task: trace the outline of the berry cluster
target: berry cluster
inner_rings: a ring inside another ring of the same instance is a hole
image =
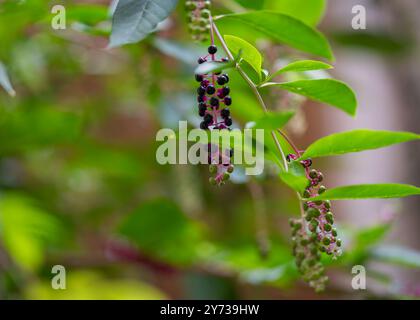
[[[210,21],[209,19],[211,14],[209,10],[211,6],[211,1],[207,0],[189,0],[185,2],[185,6],[188,13],[187,16],[189,30],[192,35],[194,40],[199,41],[207,41],[210,30]]]
[[[310,199],[318,196],[325,192],[326,188],[321,183],[324,178],[322,173],[314,169],[309,169],[312,165],[312,161],[308,159],[299,162],[305,168],[306,176],[309,181],[308,186],[303,193],[304,203],[303,202],[304,216],[300,219],[295,219],[291,220],[291,224],[293,237],[293,251],[299,271],[303,274],[305,280],[318,291],[322,291],[328,278],[324,274],[324,269],[320,261],[322,252],[335,258],[341,255],[341,241],[337,236],[337,230],[333,228],[334,218],[331,209],[331,205],[330,201],[311,201]],[[291,153],[287,158],[288,161],[295,161],[300,157]]]
[[[230,81],[228,74],[217,73],[203,74],[196,74],[194,79],[201,84],[197,89],[198,115],[204,119],[200,124],[200,128],[204,130],[230,130],[230,126],[233,124],[229,107],[232,103],[232,99],[229,95],[231,90],[227,85]],[[233,150],[231,149],[223,151],[216,146],[210,144],[208,152],[209,157],[210,171],[215,177],[210,178],[210,183],[214,185],[223,185],[229,178],[234,169],[232,164]],[[198,63],[202,64],[210,60],[214,62],[227,62],[228,58],[223,58],[219,60],[216,59],[217,47],[212,44],[208,49],[208,56],[198,58]]]

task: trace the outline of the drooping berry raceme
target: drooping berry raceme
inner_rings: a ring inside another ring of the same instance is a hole
[[[232,99],[229,95],[230,91],[228,84],[230,80],[228,75],[222,72],[203,74],[196,74],[195,78],[200,84],[197,90],[198,113],[202,120],[199,127],[204,130],[229,130],[233,122],[231,118],[231,113],[229,107],[232,103]],[[233,153],[233,149],[223,150],[216,144],[209,144],[208,149],[208,159],[210,166],[209,170],[214,176],[210,178],[210,183],[214,185],[223,185],[229,178],[234,169],[232,163]],[[217,48],[213,43],[208,49],[208,55],[198,58],[198,63],[202,64],[208,61],[219,62],[226,62],[228,58],[216,59]]]
[[[211,14],[209,10],[211,6],[211,1],[207,0],[189,0],[185,2],[185,6],[187,13],[187,17],[189,30],[192,35],[194,40],[201,42],[203,41],[207,41],[209,36],[210,30],[210,21],[209,19]]]
[[[337,230],[333,227],[334,223],[334,219],[330,201],[311,201],[311,198],[315,198],[325,192],[326,188],[321,183],[324,179],[323,174],[315,169],[311,169],[312,161],[308,159],[299,162],[304,167],[306,176],[309,181],[308,185],[303,194],[304,201],[303,206],[304,216],[299,219],[294,219],[290,221],[292,232],[293,253],[296,258],[296,264],[304,279],[307,282],[318,291],[323,291],[328,280],[324,273],[324,268],[321,262],[321,254],[324,253],[336,259],[341,253],[341,241],[337,236]],[[289,162],[298,161],[299,155],[291,154],[286,157]]]

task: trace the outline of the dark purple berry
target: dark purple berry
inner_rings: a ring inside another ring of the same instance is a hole
[[[226,83],[228,83],[230,79],[228,75],[229,74],[223,74],[223,75],[226,79]]]
[[[199,108],[200,112],[201,110],[206,111],[207,109],[207,105],[206,104],[202,102],[202,103],[199,104]]]
[[[228,96],[224,98],[224,102],[226,106],[230,106],[232,104],[232,100],[231,97]]]
[[[205,80],[201,81],[201,86],[205,88],[210,84],[209,80]]]
[[[200,128],[204,130],[208,129],[208,124],[207,123],[203,121],[203,122],[200,123]]]
[[[222,89],[222,92],[223,96],[228,96],[230,92],[230,88],[226,86],[227,87],[223,87]]]
[[[223,62],[228,62],[229,60],[229,58],[227,57],[225,57],[220,60]]]
[[[202,117],[204,117],[206,113],[206,111],[205,110],[201,110],[200,108],[199,112],[199,116]]]
[[[213,116],[210,114],[206,114],[204,117],[204,122],[208,124],[212,123],[213,121]]]
[[[205,96],[201,96],[201,95],[197,97],[197,101],[200,103],[205,102],[206,98]]]
[[[301,161],[301,164],[306,168],[308,168],[312,166],[312,160],[310,159],[305,160]]]
[[[216,90],[214,86],[213,85],[209,85],[207,88],[207,94],[212,95],[216,92]]]
[[[197,82],[202,82],[204,79],[203,75],[197,74],[196,73],[195,78]]]
[[[202,64],[207,61],[206,60],[206,59],[202,57],[201,56],[198,60],[198,64]]]
[[[223,85],[227,83],[228,80],[227,79],[225,76],[226,75],[222,75],[217,78],[217,82],[219,85]]]
[[[210,99],[210,105],[214,107],[218,107],[219,105],[219,100],[217,98],[213,97]]]
[[[200,95],[204,95],[206,93],[206,89],[204,87],[200,86],[197,90],[197,94]]]
[[[224,121],[227,126],[231,126],[232,124],[233,123],[231,118],[226,118]]]
[[[230,110],[227,108],[223,109],[221,112],[221,116],[224,118],[228,118],[230,115]]]
[[[209,54],[215,54],[217,51],[217,47],[214,45],[210,45],[212,46],[208,47],[208,50]]]

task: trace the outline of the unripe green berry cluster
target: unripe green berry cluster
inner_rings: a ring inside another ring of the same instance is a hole
[[[187,13],[188,27],[191,34],[194,40],[199,42],[203,42],[208,40],[210,28],[210,19],[211,13],[209,9],[211,8],[211,1],[207,0],[187,0],[185,3],[185,8]]]
[[[324,266],[321,262],[320,244],[316,236],[307,232],[303,219],[290,219],[290,225],[292,229],[292,248],[295,259],[296,265],[304,280],[305,281],[318,292],[324,290],[328,278],[325,274]]]
[[[304,279],[313,287],[318,291],[323,289],[328,278],[320,273],[320,259],[322,252],[336,259],[343,252],[341,251],[342,241],[338,238],[337,230],[333,227],[334,223],[334,217],[331,209],[331,205],[330,201],[311,201],[311,198],[315,198],[325,192],[326,188],[321,183],[324,179],[323,173],[311,168],[312,164],[312,159],[301,160],[300,163],[304,168],[308,181],[308,185],[302,195],[304,199],[303,205],[304,215],[301,219],[295,220],[291,222],[293,238],[298,240],[298,246],[294,242],[294,252],[300,272],[304,275]],[[291,154],[286,157],[289,162],[294,161],[298,161],[299,156]],[[313,266],[313,269],[307,270],[309,264]],[[315,272],[316,276],[312,276]]]

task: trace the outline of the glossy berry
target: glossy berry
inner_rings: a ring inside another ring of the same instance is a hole
[[[203,75],[197,74],[196,73],[195,78],[197,82],[202,82],[204,78]]]
[[[206,93],[206,89],[204,87],[200,86],[197,90],[197,94],[200,95],[204,95]]]
[[[200,108],[198,115],[199,114],[200,117],[204,117],[206,113],[205,110],[201,110]]]
[[[230,92],[230,88],[228,87],[224,87],[223,86],[222,91],[223,96],[228,96]]]
[[[209,114],[206,114],[204,117],[204,122],[208,124],[212,123],[213,121],[213,116]]]
[[[208,50],[209,54],[216,54],[217,52],[217,47],[214,45],[212,45],[208,47]]]
[[[221,112],[221,116],[224,118],[228,118],[230,115],[230,111],[227,107],[225,110],[224,108]]]
[[[207,88],[207,94],[212,95],[216,92],[216,90],[214,86],[213,85],[209,85]]]
[[[217,78],[217,82],[219,85],[223,85],[227,83],[228,81],[228,80],[225,75],[222,75]]]
[[[224,121],[227,126],[231,126],[233,122],[231,118],[226,118]]]
[[[228,96],[224,98],[224,103],[226,106],[230,106],[232,104],[232,100],[230,96]]]
[[[208,124],[204,122],[201,122],[200,124],[200,128],[204,130],[208,129]]]
[[[219,105],[219,100],[217,98],[213,97],[210,99],[210,105],[214,107],[218,107]]]
[[[200,112],[202,109],[202,111],[206,111],[207,109],[207,105],[205,103],[201,103],[200,102],[199,107]]]
[[[200,103],[206,102],[204,101],[206,100],[205,96],[201,95],[197,97],[197,101]]]
[[[202,57],[200,57],[197,62],[199,63],[197,64],[202,64],[206,62],[206,59]]]
[[[313,179],[317,178],[318,174],[319,173],[315,170],[311,170],[309,174],[310,178]]]

